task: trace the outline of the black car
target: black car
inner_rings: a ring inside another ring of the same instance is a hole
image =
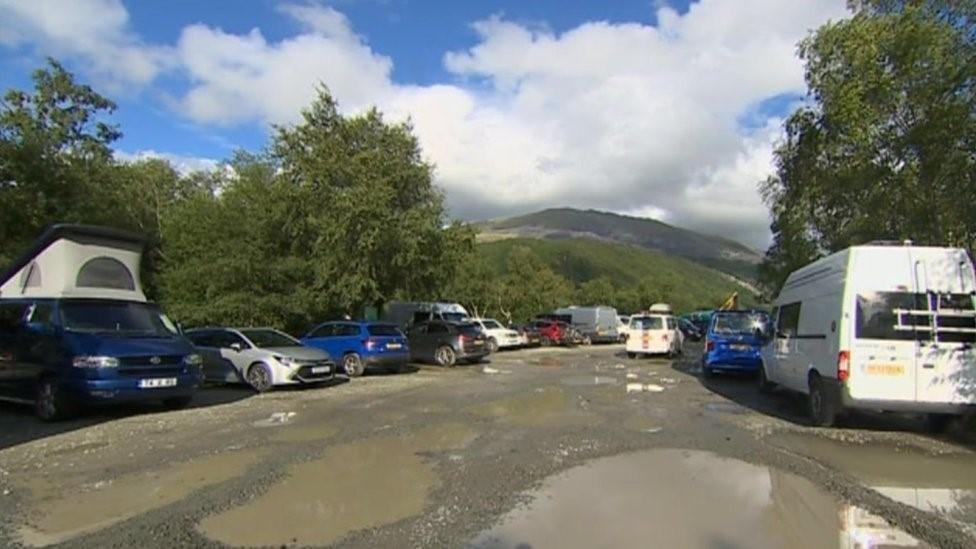
[[[703,337],[703,333],[693,322],[680,317],[678,326],[680,331],[681,331],[687,340],[699,342]]]
[[[473,363],[481,360],[490,353],[487,338],[478,325],[470,322],[454,322],[435,320],[417,324],[409,329],[407,335],[412,360],[424,362],[429,362],[448,367],[454,366],[458,361]]]

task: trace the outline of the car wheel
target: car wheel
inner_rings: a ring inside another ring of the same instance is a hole
[[[947,414],[930,413],[925,415],[925,427],[928,432],[934,434],[940,434],[945,432],[951,422],[954,418],[954,416]]]
[[[627,357],[631,359],[636,359],[637,357],[637,353],[633,352],[627,352]]]
[[[489,338],[487,348],[490,353],[495,353],[499,350],[499,345],[496,338],[492,337]]]
[[[35,400],[35,411],[37,416],[44,421],[57,421],[65,419],[73,415],[75,411],[73,406],[64,393],[52,379],[42,379],[38,385]]]
[[[272,375],[267,365],[260,363],[255,363],[250,366],[247,372],[247,380],[254,390],[260,393],[270,390],[273,386]]]
[[[456,363],[456,354],[450,346],[442,346],[437,349],[435,353],[435,362],[439,365],[445,367],[453,367]]]
[[[820,376],[814,373],[809,377],[809,391],[808,400],[809,414],[815,425],[822,427],[832,427],[836,421],[837,413],[836,405],[827,393],[824,383]]]
[[[342,364],[347,374],[351,377],[359,377],[364,373],[365,369],[360,356],[356,353],[348,353],[343,356]]]
[[[192,400],[192,396],[185,396],[181,397],[174,397],[165,399],[162,401],[163,405],[166,409],[173,410],[178,410],[186,408],[190,404]]]
[[[771,394],[775,388],[776,384],[768,380],[765,370],[764,365],[760,365],[758,373],[758,389],[760,394]]]

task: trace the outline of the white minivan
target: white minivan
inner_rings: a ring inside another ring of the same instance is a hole
[[[683,336],[678,328],[677,318],[669,314],[663,314],[648,313],[631,315],[626,344],[626,351],[629,358],[636,358],[640,355],[661,355],[674,356],[682,353],[683,345]]]
[[[772,318],[775,337],[763,349],[759,388],[765,392],[777,385],[808,395],[811,416],[818,425],[829,426],[848,408],[926,413],[932,429],[941,429],[950,418],[976,407],[976,311],[974,307],[976,280],[971,259],[963,249],[875,243],[845,249],[791,273],[774,303]]]

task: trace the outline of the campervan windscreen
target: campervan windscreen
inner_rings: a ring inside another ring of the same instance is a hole
[[[140,302],[94,300],[66,300],[61,303],[61,313],[63,325],[66,330],[86,333],[109,334],[128,336],[155,337],[170,337],[176,335],[177,331],[174,324],[154,305]]]
[[[973,297],[967,294],[930,294],[903,292],[872,292],[858,295],[856,311],[856,337],[863,339],[898,340],[914,340],[927,341],[936,338],[943,342],[976,343],[976,320]],[[932,318],[936,319],[936,334],[931,330]]]

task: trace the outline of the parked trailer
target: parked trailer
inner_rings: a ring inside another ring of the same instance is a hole
[[[616,309],[604,306],[589,307],[571,306],[555,310],[553,314],[570,318],[569,322],[580,331],[585,340],[592,342],[617,342],[619,338],[618,325],[619,321]]]
[[[810,412],[816,423],[828,426],[848,408],[927,413],[933,428],[938,430],[950,417],[976,408],[976,337],[976,278],[970,258],[964,249],[876,244],[852,247],[822,259],[790,274],[773,306],[774,340],[763,349],[760,388],[768,391],[774,384],[808,395]]]

